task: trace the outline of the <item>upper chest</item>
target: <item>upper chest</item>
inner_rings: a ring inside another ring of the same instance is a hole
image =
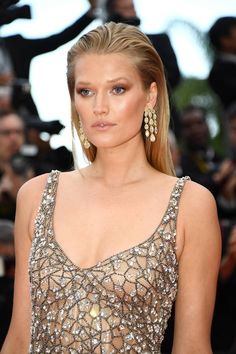
[[[66,239],[71,238],[71,235],[77,235],[74,242],[91,241],[95,247],[97,243],[106,242],[108,248],[110,241],[114,246],[118,239],[121,245],[127,246],[135,242],[140,242],[154,231],[164,214],[168,205],[170,196],[169,193],[158,195],[158,193],[151,193],[146,184],[127,188],[113,189],[95,188],[83,186],[66,194],[59,188],[57,192],[54,215],[54,227],[58,239],[62,240],[67,234]]]
[[[55,186],[48,188],[44,199],[53,200],[53,206],[47,219],[51,219],[52,229],[55,239],[68,257],[75,264],[80,264],[81,266],[88,267],[124,250],[128,249],[145,241],[151,236],[166,216],[171,216],[172,224],[172,234],[174,234],[175,229],[177,197],[173,196],[173,191],[178,196],[176,188],[173,188],[173,180],[171,185],[160,193],[154,193],[154,188],[150,189],[150,183],[121,189],[105,190],[105,189],[83,185],[75,189],[74,186],[59,184],[58,190]],[[170,231],[170,223],[166,222],[166,230]]]

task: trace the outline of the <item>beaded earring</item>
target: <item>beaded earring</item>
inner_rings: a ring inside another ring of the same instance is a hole
[[[148,140],[149,138],[151,142],[155,142],[156,140],[156,136],[158,132],[157,123],[157,115],[155,110],[151,108],[147,108],[144,112],[144,125],[145,135]]]
[[[91,147],[90,143],[87,138],[83,130],[83,129],[80,119],[79,122],[79,138],[85,149],[89,149],[90,145]]]

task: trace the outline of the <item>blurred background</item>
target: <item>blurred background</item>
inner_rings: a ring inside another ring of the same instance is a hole
[[[212,343],[214,354],[236,354],[236,170],[236,0],[180,0],[176,1],[136,0],[0,0],[0,348],[6,335],[11,317],[15,266],[13,235],[17,193],[20,187],[30,178],[55,169],[65,172],[74,168],[71,142],[70,103],[66,80],[66,62],[67,52],[82,34],[102,23],[105,19],[131,23],[139,26],[148,36],[157,50],[164,64],[171,107],[171,120],[169,139],[175,170],[178,177],[187,175],[210,190],[215,197],[222,234],[223,252],[218,282],[216,303],[212,329]],[[171,352],[174,318],[173,312],[161,351],[166,354]],[[78,161],[80,168],[87,164],[82,149],[78,143]],[[104,4],[110,3],[110,13],[104,11]]]
[[[164,32],[168,33],[178,61],[179,68],[184,79],[198,79],[194,82],[183,82],[178,88],[183,98],[182,90],[188,90],[191,83],[196,96],[204,90],[204,82],[209,72],[212,60],[212,54],[207,44],[206,33],[217,18],[224,16],[236,16],[236,5],[235,0],[183,0],[175,1],[167,0],[163,2],[156,0],[135,0],[136,11],[141,20],[140,28],[146,33]],[[65,145],[71,149],[70,122],[70,106],[65,77],[66,69],[66,56],[69,49],[76,40],[76,38],[51,52],[35,57],[32,61],[30,68],[30,79],[32,94],[42,120],[58,119],[67,127],[58,135],[54,135],[51,140],[53,146]],[[80,16],[88,10],[90,4],[85,0],[20,0],[19,5],[29,5],[31,9],[31,19],[18,19],[0,28],[0,34],[4,36],[19,33],[28,38],[38,38],[45,37],[58,32],[75,21]],[[101,20],[94,20],[80,35],[101,23]],[[214,119],[211,123],[212,134],[215,135],[218,131]],[[186,104],[181,99],[180,106]],[[81,163],[85,162],[81,156]],[[198,97],[194,100],[202,99]]]

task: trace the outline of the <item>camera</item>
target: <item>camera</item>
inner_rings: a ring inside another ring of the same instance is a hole
[[[24,79],[16,78],[18,79],[14,79],[11,83],[12,91],[12,105],[17,109],[23,103],[24,103],[28,95],[30,94],[31,86],[28,80]]]
[[[24,19],[31,19],[31,14],[30,7],[29,5],[17,6],[13,6],[20,0],[1,0],[0,9],[0,26],[3,25],[8,24],[15,20],[19,18]]]
[[[26,119],[26,129],[30,129],[31,128],[36,130],[41,133],[41,132],[45,132],[51,135],[55,134],[59,134],[60,131],[65,127],[59,120],[45,121],[40,120],[38,117],[32,117]]]

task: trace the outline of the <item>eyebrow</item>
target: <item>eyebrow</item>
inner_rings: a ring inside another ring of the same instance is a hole
[[[126,78],[124,77],[117,77],[119,78],[110,79],[112,80],[107,80],[108,83],[114,83],[122,80],[126,81],[130,81]],[[91,82],[83,81],[79,81],[75,84],[78,85],[83,85],[85,86],[93,84]]]
[[[109,82],[107,83],[111,83],[123,80],[128,81],[129,81],[127,78],[123,77],[117,77],[119,78],[115,78],[107,81]]]

